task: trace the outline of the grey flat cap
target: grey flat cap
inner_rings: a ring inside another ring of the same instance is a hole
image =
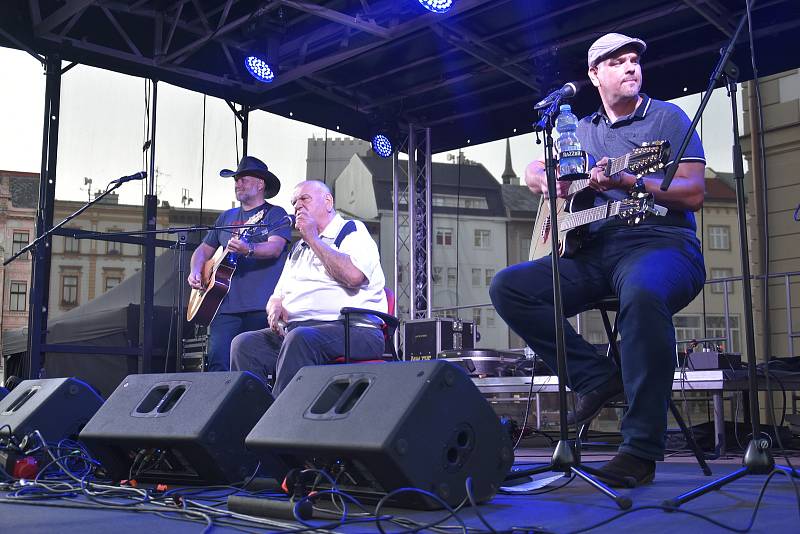
[[[640,55],[646,50],[646,44],[643,40],[616,33],[608,33],[596,40],[590,47],[588,51],[588,65],[590,68],[595,66],[609,55],[627,45],[633,45],[637,48]]]

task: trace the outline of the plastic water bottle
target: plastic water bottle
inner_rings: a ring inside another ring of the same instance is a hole
[[[579,156],[565,156],[564,152],[582,151],[581,146],[576,134],[578,119],[572,112],[569,104],[560,105],[560,113],[556,119],[555,126],[558,136],[556,145],[560,155],[559,160],[559,173],[561,177],[578,174],[585,173],[583,162],[583,158]]]

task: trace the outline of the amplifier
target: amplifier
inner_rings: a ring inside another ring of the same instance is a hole
[[[689,370],[698,370],[737,369],[742,366],[742,361],[741,354],[735,353],[726,353],[715,351],[695,351],[687,355],[688,361],[685,367]]]
[[[441,351],[473,349],[475,344],[475,334],[474,323],[452,318],[432,318],[406,321],[404,325],[404,351],[406,360],[422,360],[435,359]]]

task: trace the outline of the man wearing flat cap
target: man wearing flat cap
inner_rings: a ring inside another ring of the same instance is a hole
[[[587,235],[577,253],[559,260],[564,312],[569,317],[591,308],[593,303],[608,297],[618,297],[621,368],[591,345],[565,321],[569,387],[577,393],[575,409],[568,417],[571,425],[585,425],[597,415],[606,402],[625,395],[628,406],[621,425],[623,441],[616,456],[600,470],[605,475],[634,478],[640,485],[654,480],[656,461],[663,459],[668,403],[671,393],[675,361],[675,332],[671,318],[697,296],[705,280],[705,270],[693,212],[701,208],[704,196],[704,152],[699,138],[694,131],[668,192],[659,189],[664,171],[644,176],[644,186],[658,204],[669,209],[665,216],[650,216],[637,226],[630,226],[616,217],[589,224]],[[690,126],[690,120],[676,105],[653,99],[640,91],[642,82],[640,59],[647,46],[643,40],[611,32],[597,39],[588,50],[588,77],[598,91],[602,105],[595,112],[579,121],[576,133],[583,149],[598,160],[587,185],[595,192],[595,207],[628,197],[637,177],[624,171],[606,175],[607,159],[620,157],[650,141],[667,140],[676,151]],[[518,335],[555,370],[556,362],[551,259],[547,257],[506,268],[494,277],[489,294],[499,314]],[[526,169],[525,182],[534,193],[547,195],[547,182],[543,161],[533,161]],[[558,197],[567,197],[568,182],[557,182]],[[618,485],[618,480],[605,479],[611,485]]]
[[[220,247],[237,254],[237,267],[230,284],[230,288],[209,328],[208,371],[227,371],[230,367],[230,347],[232,339],[240,333],[263,328],[267,322],[266,303],[273,291],[282,271],[287,255],[287,245],[291,238],[291,223],[288,218],[285,225],[280,225],[281,220],[288,216],[283,208],[271,204],[265,200],[273,197],[280,191],[280,181],[260,159],[246,155],[241,160],[236,170],[224,169],[219,173],[221,177],[233,177],[236,197],[240,205],[220,214],[215,223],[215,227],[235,226],[242,225],[257,214],[263,213],[260,222],[267,227],[279,227],[266,235],[258,229],[250,230],[250,236],[247,240],[230,229],[217,229],[210,231],[192,255],[188,281],[191,287],[197,289],[203,289],[201,275],[204,265]]]

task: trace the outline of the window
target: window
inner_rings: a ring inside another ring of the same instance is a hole
[[[458,317],[456,311],[457,310],[447,309],[449,310],[445,310],[438,312],[437,312],[436,316],[444,318],[452,318],[454,319]]]
[[[524,261],[528,259],[530,255],[531,242],[531,238],[522,238],[520,241],[520,259]]]
[[[480,308],[473,308],[473,318],[474,326],[481,326],[481,321],[482,309]]]
[[[62,305],[67,306],[75,306],[78,302],[78,276],[71,274],[62,276],[61,301]]]
[[[687,342],[694,339],[698,339],[703,337],[702,332],[701,318],[698,316],[676,315],[673,319],[673,323],[675,327],[676,337],[676,342]]]
[[[726,338],[725,319],[724,315],[708,315],[706,318],[706,327],[709,338]],[[737,352],[741,351],[740,339],[741,335],[739,325],[739,316],[729,316],[731,347],[726,347],[726,341],[712,342],[721,345],[726,350]]]
[[[468,209],[488,209],[488,203],[484,197],[476,197],[442,194],[432,194],[432,205],[435,207],[445,207],[454,208],[456,207]]]
[[[480,286],[481,282],[481,278],[482,272],[480,268],[473,268],[471,269],[472,279],[472,286],[476,287]]]
[[[64,253],[76,254],[80,253],[81,249],[81,242],[73,237],[64,236]]]
[[[437,228],[436,231],[435,244],[443,246],[452,246],[453,242],[453,228],[446,228]]]
[[[9,311],[25,311],[27,302],[27,281],[11,281],[10,284]]]
[[[120,284],[123,279],[119,276],[109,276],[105,278],[104,291],[107,291]]]
[[[716,250],[730,250],[730,226],[708,226],[709,244],[709,249]]]
[[[491,284],[491,282],[495,273],[495,269],[486,269],[485,272],[485,284],[488,288]]]
[[[121,255],[121,243],[109,241],[105,241],[106,255]],[[111,231],[119,231],[117,230],[108,230]]]
[[[64,253],[80,253],[80,241],[72,237],[64,236]],[[67,228],[67,230],[74,229],[76,228]]]
[[[719,282],[711,284],[711,293],[721,294],[725,292],[725,286],[727,286],[727,294],[732,294],[734,281],[729,281],[727,282]],[[733,276],[733,270],[729,268],[715,268],[711,270],[711,279],[729,278]]]
[[[26,246],[28,245],[29,241],[29,233],[26,231],[16,231],[16,229],[13,233],[12,254],[16,254]]]
[[[443,267],[439,267],[435,266],[432,269],[432,277],[434,285],[440,285],[442,282]]]
[[[487,308],[485,311],[486,321],[486,326],[489,327],[494,327],[496,324],[496,312],[495,310],[491,308]]]
[[[457,268],[449,267],[447,270],[447,287],[457,287],[457,280],[458,276],[457,272]]]
[[[474,246],[477,248],[489,248],[490,244],[491,230],[477,229],[474,232]]]

